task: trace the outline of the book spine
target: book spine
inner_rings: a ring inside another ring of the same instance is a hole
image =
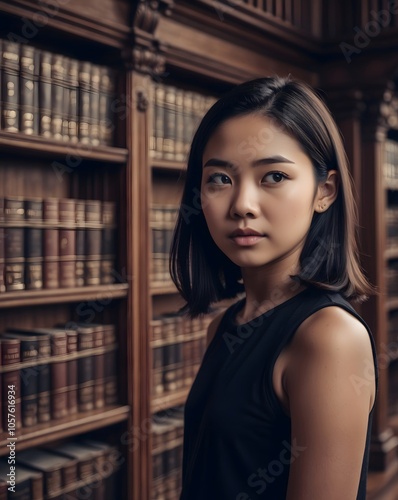
[[[41,359],[48,359],[51,355],[51,347],[50,336],[39,336],[38,345],[39,364],[37,368],[38,370],[38,422],[41,423],[51,421],[51,395],[50,378],[51,380],[50,366],[48,362],[42,362]]]
[[[94,346],[94,329],[92,328],[78,327],[78,350],[79,352],[88,350],[87,355],[78,359],[78,406],[80,412],[88,411],[94,409],[94,358],[90,351]]]
[[[167,86],[165,92],[165,98],[164,137],[163,144],[164,158],[166,159],[175,160],[175,149],[176,127],[176,88],[171,86]]]
[[[27,340],[21,339],[20,344],[21,362],[36,362],[36,364],[27,368],[21,368],[20,372],[21,382],[21,393],[22,427],[30,427],[37,424],[38,420],[38,373],[37,369],[38,353],[38,340]]]
[[[45,227],[43,231],[44,262],[43,263],[43,286],[47,289],[54,289],[59,288],[59,235],[59,230],[57,226],[59,225],[59,206],[58,199],[54,198],[49,198],[43,200],[43,218]]]
[[[90,82],[91,64],[88,62],[79,62],[79,107],[78,105],[79,112],[79,141],[84,144],[89,144],[90,140],[90,129],[89,131],[90,123]]]
[[[86,210],[85,214],[86,226],[86,251],[85,274],[85,285],[99,285],[101,282],[101,238],[102,234],[101,213],[101,202],[98,200],[86,200]]]
[[[165,116],[165,89],[163,85],[157,85],[155,91],[155,131],[155,150],[154,157],[157,159],[163,159],[164,144]]]
[[[78,143],[78,101],[78,88],[79,62],[75,60],[71,59],[69,63],[68,72],[68,77],[69,93],[68,91],[69,100],[67,101],[68,105],[68,132],[69,140],[73,143]]]
[[[114,109],[115,75],[110,68],[101,66],[100,69],[100,80],[99,103],[99,136],[100,144],[105,145],[113,145],[113,139],[115,127],[114,124]]]
[[[20,57],[19,44],[7,40],[3,40],[2,45],[2,58],[3,64],[1,82],[2,100],[3,104],[2,109],[2,113],[1,128],[8,132],[19,132],[19,83]]]
[[[55,359],[51,364],[51,411],[53,419],[57,419],[62,418],[68,415],[67,382],[67,361],[64,359],[56,362],[56,357],[65,357],[67,353],[67,341],[66,332],[57,332],[57,334],[51,336],[51,351],[52,355]]]
[[[94,405],[96,409],[104,408],[105,403],[105,353],[99,354],[94,354]],[[101,325],[97,325],[94,332],[94,348],[100,348],[104,347],[105,343],[104,332],[104,327]]]
[[[13,370],[2,373],[2,378],[3,388],[2,392],[3,396],[3,403],[8,401],[5,396],[9,394],[10,387],[12,387],[15,392],[15,411],[13,414],[15,418],[15,428],[19,430],[22,426],[21,401],[21,382],[19,370]],[[20,363],[20,339],[9,339],[1,338],[1,363],[4,367],[15,364]],[[8,404],[3,404],[3,422],[6,423],[6,422],[10,423],[8,407]]]
[[[5,283],[7,291],[21,290],[25,289],[25,277],[24,268],[25,264],[24,247],[24,238],[25,234],[23,225],[25,219],[24,200],[21,198],[5,198],[5,221],[7,225],[5,229]]]
[[[85,200],[76,200],[76,286],[85,286],[85,258],[86,250],[85,239],[86,235],[85,222]]]
[[[56,140],[63,140],[63,123],[64,101],[64,89],[66,84],[65,79],[65,72],[64,57],[59,54],[52,54],[51,77],[52,82],[51,95],[51,109],[52,113],[51,118],[51,135]]]
[[[183,99],[184,91],[178,88],[176,91],[175,114],[176,112],[175,123],[175,161],[183,161],[185,157],[184,144],[184,126],[183,103]]]
[[[164,392],[163,377],[163,356],[164,346],[159,346],[152,349],[152,358],[153,356],[152,365],[152,384],[153,392],[156,396],[160,395]]]
[[[90,143],[95,146],[98,146],[100,143],[99,120],[100,120],[100,77],[100,66],[92,64],[91,68],[90,77],[90,128],[89,126],[90,134]]]
[[[112,350],[105,352],[105,368],[104,372],[105,378],[104,388],[105,396],[105,406],[117,404],[118,400],[117,370],[116,352],[116,343],[115,326],[110,324],[106,325],[103,325],[105,329],[104,336],[104,342],[105,346],[115,346]]]
[[[60,287],[76,287],[76,240],[75,217],[75,199],[59,199],[59,219],[60,223],[59,236],[59,257],[60,261],[59,270],[59,275]]]
[[[188,157],[189,152],[193,134],[193,124],[191,119],[193,106],[193,93],[188,91],[184,91],[183,100],[183,110],[184,136],[183,134],[184,142],[184,148],[185,157]]]
[[[68,380],[67,378],[68,392],[68,406],[70,415],[78,413],[78,359],[69,359],[67,363],[67,372]],[[67,345],[68,355],[73,356],[77,353],[78,348],[77,337],[77,331],[67,331]]]
[[[152,261],[151,280],[154,282],[161,282],[163,278],[163,269],[164,257],[163,248],[165,247],[164,238],[164,212],[160,206],[152,206],[151,211],[151,219],[152,241]]]
[[[29,497],[29,500],[43,500],[44,498],[44,487],[43,474],[40,473],[36,475],[31,477],[30,480],[31,497]]]
[[[115,227],[116,223],[116,206],[114,202],[102,202],[102,221],[103,227],[102,231],[101,254],[101,284],[113,284],[115,280],[114,272],[116,253],[116,231]]]
[[[40,55],[39,86],[39,114],[40,118],[39,127],[39,131],[40,135],[46,138],[51,138],[52,134],[51,127],[51,108],[52,98],[51,94],[52,90],[52,83],[51,79],[52,71],[52,54],[46,51],[41,51]]]
[[[25,280],[27,289],[43,289],[43,231],[41,227],[33,227],[36,225],[40,225],[43,221],[43,202],[34,200],[25,200],[25,220],[27,226],[25,230],[25,246],[26,268],[26,276]]]
[[[20,131],[28,135],[37,134],[37,122],[36,118],[37,108],[37,100],[36,96],[38,91],[36,72],[37,74],[36,49],[27,45],[21,45],[20,70],[20,97],[21,101],[20,116]]]

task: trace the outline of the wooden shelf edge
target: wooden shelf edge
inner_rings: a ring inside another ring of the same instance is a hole
[[[84,159],[108,162],[117,163],[126,163],[128,156],[128,150],[124,148],[105,146],[94,146],[89,144],[85,145],[80,143],[69,143],[60,141],[43,139],[41,136],[31,136],[20,133],[15,133],[0,131],[0,149],[19,153],[24,152],[35,152],[39,153],[41,157],[47,156],[56,157],[70,155],[78,156]]]
[[[152,400],[151,408],[152,414],[172,407],[177,406],[184,404],[188,395],[189,388],[185,388],[170,394],[154,397]]]
[[[125,421],[129,418],[130,408],[127,404],[123,406],[114,406],[106,409],[96,410],[78,414],[72,417],[66,417],[57,421],[52,421],[49,423],[44,423],[31,429],[26,427],[15,432],[16,442],[16,449],[20,450],[47,443],[55,440],[73,436],[82,433],[87,432]],[[4,455],[9,453],[7,434],[4,433],[0,442],[0,455]]]
[[[126,297],[128,293],[129,285],[123,283],[119,284],[68,288],[33,290],[28,290],[13,292],[5,292],[0,295],[0,309],[4,308],[15,307],[30,305],[41,305],[63,303],[71,303],[84,300],[97,300],[113,298],[113,299]]]
[[[160,170],[172,171],[177,173],[179,172],[183,173],[187,170],[186,169],[187,162],[183,161],[165,160],[159,159],[157,160],[152,158],[151,161],[151,168],[153,171]]]
[[[154,296],[158,295],[179,294],[179,292],[173,283],[168,284],[166,283],[162,285],[155,285],[151,284],[150,290],[150,294]]]
[[[398,309],[398,297],[396,297],[389,299],[386,303],[386,307],[387,311],[391,311],[397,309]]]

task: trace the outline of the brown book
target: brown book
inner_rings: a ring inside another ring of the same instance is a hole
[[[94,354],[94,405],[96,409],[104,408],[105,402],[105,352],[102,352]],[[94,331],[94,348],[97,349],[104,348],[105,344],[105,333],[106,325],[98,324],[92,324]]]
[[[165,105],[164,128],[163,153],[164,160],[165,159],[175,160],[176,125],[176,88],[172,86],[165,86]]]
[[[76,239],[75,216],[75,199],[59,199],[59,279],[61,288],[68,287],[76,287]]]
[[[86,209],[85,204],[85,200],[76,200],[76,286],[85,286],[85,270],[86,244],[85,211]]]
[[[70,143],[78,143],[78,122],[79,118],[78,111],[78,87],[79,83],[78,79],[79,71],[79,61],[70,58],[67,65],[66,82],[66,92],[65,103],[67,107],[68,135]],[[65,136],[65,130],[64,132],[64,138]]]
[[[78,412],[78,360],[74,357],[78,350],[78,338],[77,331],[70,328],[66,330],[67,334],[67,348],[68,356],[72,357],[67,362],[67,377],[68,393],[67,391],[68,399],[68,407],[70,415],[74,414]]]
[[[159,159],[163,158],[164,143],[165,120],[165,85],[160,84],[155,87],[155,110],[154,123],[155,147],[154,158]]]
[[[163,207],[158,205],[152,205],[150,215],[150,223],[152,235],[152,266],[150,276],[151,282],[157,284],[163,282],[163,271],[165,258],[164,254],[165,242],[165,234],[164,230],[165,218],[165,213]]]
[[[7,291],[21,290],[25,289],[25,260],[24,253],[25,229],[24,231],[25,218],[24,199],[16,197],[9,197],[5,199],[5,207],[4,211],[5,215],[5,283]]]
[[[89,130],[90,122],[90,85],[91,63],[84,61],[86,62],[79,62],[79,103],[78,107],[79,111],[79,124],[78,128],[79,132],[79,141],[85,144],[90,144],[90,128]]]
[[[78,406],[80,412],[88,411],[94,409],[94,357],[91,352],[94,347],[94,336],[95,328],[81,324],[77,326],[78,340],[78,352],[88,351],[85,356],[78,358]]]
[[[163,375],[163,359],[164,347],[162,344],[161,346],[157,346],[152,349],[152,387],[153,393],[156,397],[164,393]]]
[[[115,275],[114,271],[115,267],[116,249],[116,204],[113,202],[103,202],[102,203],[102,224],[103,226],[102,231],[101,254],[101,284],[113,284],[115,281]]]
[[[86,200],[85,205],[86,237],[86,251],[85,274],[85,284],[88,286],[97,285],[101,284],[101,247],[102,227],[101,218],[102,214],[101,209],[101,201],[97,200]]]
[[[26,261],[25,268],[25,280],[27,289],[43,289],[43,231],[42,227],[43,219],[43,200],[29,200],[25,199],[25,221],[26,225],[25,234],[25,257]]]
[[[100,69],[99,65],[92,64],[90,74],[90,120],[89,127],[90,143],[95,146],[98,146],[100,143],[100,133],[99,129],[100,111],[100,76],[101,78]]]
[[[47,198],[43,200],[43,221],[44,225],[43,234],[43,286],[47,289],[54,289],[59,288],[59,230],[57,226],[59,225],[59,204],[57,198]]]
[[[176,113],[175,124],[175,161],[182,161],[185,159],[184,142],[184,124],[183,105],[184,91],[181,89],[176,89],[176,96],[175,109]]]
[[[100,70],[100,80],[99,103],[99,136],[100,144],[105,145],[113,145],[115,125],[114,124],[115,75],[113,71],[109,68],[101,65]]]
[[[183,100],[183,110],[184,132],[183,136],[184,140],[184,148],[185,158],[187,158],[189,154],[190,149],[190,145],[193,137],[193,122],[192,118],[193,102],[193,92],[188,91],[184,91]]]
[[[63,133],[64,103],[66,80],[65,76],[66,69],[63,56],[59,54],[51,54],[51,86],[52,84],[51,93],[51,133],[54,140],[64,140]]]
[[[20,60],[20,48],[19,44],[4,39],[2,42],[2,52],[1,56],[2,64],[1,87],[2,104],[1,109],[1,128],[8,132],[19,132],[19,82]]]
[[[46,499],[55,497],[55,495],[62,492],[62,489],[72,483],[77,481],[77,461],[47,450],[35,448],[19,451],[17,457],[18,463],[42,473],[43,477],[44,495]]]
[[[2,338],[17,339],[20,341],[20,363],[30,365],[25,368],[21,367],[19,371],[20,376],[21,400],[22,427],[30,427],[36,425],[38,421],[38,368],[38,337],[35,335],[20,334],[15,332],[7,331],[2,334]]]
[[[7,480],[4,480],[0,479],[0,500],[7,500],[8,492],[8,485],[6,481],[8,480],[8,478],[7,476]],[[9,471],[9,465],[8,467],[7,474]]]
[[[105,353],[105,381],[104,385],[105,399],[105,406],[118,404],[118,391],[117,368],[117,353],[116,338],[115,325],[111,324],[103,324],[104,332],[104,345],[109,348]]]
[[[37,378],[37,419],[39,423],[48,422],[51,418],[50,393],[50,370],[49,359],[51,355],[51,348],[50,335],[40,334],[33,334],[30,329],[12,328],[7,328],[6,332],[19,334],[20,336],[33,337],[37,340],[38,352],[37,365],[25,369],[27,373],[26,378],[31,376]]]
[[[28,45],[21,45],[20,50],[20,109],[20,131],[28,135],[38,134],[38,80],[39,52],[35,48]]]
[[[2,373],[2,385],[3,405],[2,409],[3,413],[3,422],[8,429],[12,429],[12,424],[15,424],[15,429],[19,429],[22,427],[21,404],[21,383],[19,369],[12,369],[11,366],[20,363],[20,339],[12,339],[0,338],[1,346],[1,364],[5,369],[9,367],[7,370]],[[15,395],[15,412],[9,409],[8,395],[10,390],[15,391],[14,397]],[[12,413],[15,417],[15,421],[10,422],[8,415]]]
[[[94,468],[95,460],[101,453],[101,451],[92,447],[90,447],[79,442],[72,442],[68,441],[58,445],[50,450],[54,453],[67,457],[77,463],[77,479],[81,481],[85,481],[93,478],[95,470]]]
[[[43,500],[43,474],[38,471],[25,467],[18,463],[9,464],[5,460],[0,462],[0,480],[5,482],[9,481],[8,490],[9,498],[13,500]],[[16,468],[11,470],[16,474],[11,482],[10,480],[10,470],[12,466]],[[17,452],[15,456],[19,456]],[[3,497],[7,500],[7,496]],[[2,497],[0,493],[0,500]]]
[[[52,91],[52,53],[45,51],[40,51],[39,60],[39,115],[40,119],[39,126],[39,134],[47,139],[52,137],[51,123],[52,115],[51,111],[52,99],[51,93]]]
[[[4,223],[5,219],[4,210],[4,198],[0,196],[0,293],[4,293],[6,291],[5,282],[5,232]]]

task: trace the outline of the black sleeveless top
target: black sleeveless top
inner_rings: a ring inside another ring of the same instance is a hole
[[[272,380],[273,367],[278,356],[290,340],[301,323],[312,314],[326,306],[339,306],[352,314],[364,324],[370,335],[376,373],[376,394],[378,387],[378,368],[374,340],[368,326],[341,294],[308,288],[247,323],[238,326],[234,321],[236,312],[243,306],[244,298],[228,308],[222,319],[215,335],[205,353],[200,368],[187,398],[184,415],[183,484],[180,500],[285,500],[288,485],[289,465],[301,452],[300,443],[291,440],[291,421],[281,405],[273,389]],[[369,415],[366,444],[357,496],[357,500],[365,500],[372,418],[374,409],[374,404]]]

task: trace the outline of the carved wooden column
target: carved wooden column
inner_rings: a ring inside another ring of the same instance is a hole
[[[370,468],[376,470],[386,470],[396,457],[398,440],[388,423],[388,357],[385,347],[388,343],[386,297],[386,282],[385,278],[386,270],[385,252],[386,242],[386,228],[385,217],[386,203],[383,179],[383,153],[385,136],[387,127],[386,112],[387,108],[385,86],[379,86],[364,91],[366,107],[361,126],[362,146],[362,156],[361,211],[361,217],[360,221],[363,265],[371,282],[377,287],[378,294],[370,297],[362,311],[362,315],[374,333],[378,353],[379,369],[379,393],[375,411],[371,447]]]
[[[128,212],[131,217],[131,222],[126,229],[130,229],[127,239],[130,244],[130,273],[133,277],[129,310],[133,312],[129,322],[132,326],[132,331],[127,332],[133,344],[133,383],[130,391],[132,410],[129,445],[133,447],[133,461],[129,469],[129,489],[132,500],[151,500],[150,486],[152,477],[151,430],[151,371],[152,363],[149,326],[152,313],[151,297],[149,287],[151,244],[149,225],[149,208],[151,200],[151,172],[149,166],[149,140],[151,129],[151,97],[152,79],[158,78],[164,71],[165,59],[159,52],[159,44],[154,35],[160,16],[167,15],[172,3],[168,1],[150,1],[142,0],[138,2],[134,18],[132,31],[133,37],[131,47],[124,52],[127,69],[126,95],[127,109],[126,118],[127,148],[132,152],[128,161]]]

